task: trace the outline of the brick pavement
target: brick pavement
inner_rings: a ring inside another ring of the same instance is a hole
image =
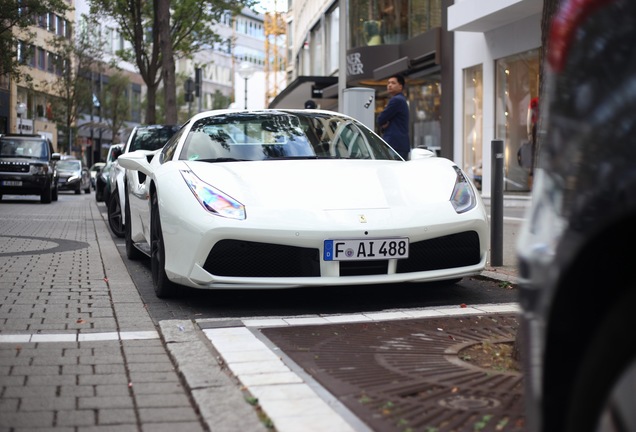
[[[49,205],[39,204],[39,200],[12,200],[5,196],[0,206],[0,431],[28,430],[109,431],[209,431],[211,421],[203,417],[172,360],[165,343],[146,310],[117,251],[92,195],[73,196],[60,194],[60,200]],[[261,427],[252,408],[245,404],[246,408],[238,407],[228,421],[235,425],[242,424],[235,416],[244,416],[245,430],[257,430]],[[235,384],[225,375],[225,381],[216,384],[218,389],[235,389]]]

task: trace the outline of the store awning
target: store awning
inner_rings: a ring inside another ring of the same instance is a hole
[[[268,108],[277,108],[300,109],[304,108],[305,102],[310,99],[315,101],[321,109],[330,109],[337,104],[337,93],[326,98],[323,94],[324,89],[338,83],[338,77],[324,76],[299,76],[285,88],[282,92],[278,94],[270,104]]]
[[[532,15],[541,13],[543,5],[543,1],[531,0],[467,0],[453,4],[448,7],[448,31],[455,31],[478,32],[483,33],[507,25]]]

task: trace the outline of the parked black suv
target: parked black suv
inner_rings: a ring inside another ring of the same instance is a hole
[[[53,147],[49,140],[39,135],[21,134],[7,134],[0,137],[0,201],[3,195],[39,195],[42,203],[49,203],[53,200],[57,200],[57,177],[54,162],[60,159],[60,155],[53,152]]]

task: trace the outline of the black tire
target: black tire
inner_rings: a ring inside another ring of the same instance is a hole
[[[177,292],[177,285],[170,281],[167,276],[165,270],[165,252],[162,232],[157,197],[155,193],[152,197],[151,218],[151,271],[154,289],[158,298],[167,298],[174,297]]]
[[[57,184],[56,184],[52,191],[52,200],[54,201],[58,201],[58,189]]]
[[[573,386],[570,406],[566,414],[566,426],[564,430],[571,432],[597,431],[598,424],[604,414],[617,418],[633,416],[630,412],[621,412],[619,405],[611,403],[614,389],[629,382],[626,373],[636,363],[636,344],[633,336],[626,334],[626,329],[630,329],[633,322],[633,305],[636,300],[636,292],[625,296],[617,302],[616,306],[607,314],[605,320],[590,337],[592,341],[582,359],[582,363]],[[633,401],[622,400],[624,406],[626,401],[628,407],[633,407]],[[613,430],[624,430],[619,428]],[[609,414],[610,409],[614,410]]]
[[[47,204],[51,203],[52,199],[52,191],[51,184],[47,183],[41,193],[40,199],[42,204]]]
[[[117,190],[111,196],[109,201],[107,210],[108,216],[109,225],[114,235],[118,237],[123,238],[125,234],[125,230],[119,198]]]
[[[128,197],[126,197],[125,206],[125,220],[128,222],[124,224],[126,254],[128,259],[133,260],[137,260],[143,257],[145,255],[134,246],[131,235],[131,215],[129,201]]]

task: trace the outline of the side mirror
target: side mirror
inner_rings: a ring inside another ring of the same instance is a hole
[[[55,161],[59,161],[61,158],[61,154],[59,153],[53,153],[51,157],[52,160]]]
[[[417,147],[419,148],[413,148],[411,151],[411,157],[410,155],[411,160],[428,158],[437,156],[436,155],[436,153],[430,150]]]

